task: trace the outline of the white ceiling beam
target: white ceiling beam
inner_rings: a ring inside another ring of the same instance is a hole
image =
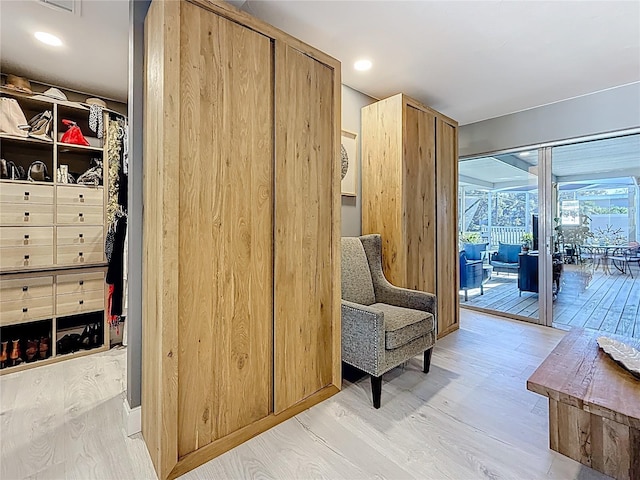
[[[640,168],[630,168],[628,169],[617,170],[606,172],[558,176],[556,177],[556,181],[565,183],[583,181],[591,181],[596,184],[598,180],[603,179],[627,177],[635,177],[640,175]]]
[[[459,182],[465,183],[477,186],[481,186],[481,187],[493,189],[494,188],[494,184],[493,183],[470,177],[463,175],[459,175]]]

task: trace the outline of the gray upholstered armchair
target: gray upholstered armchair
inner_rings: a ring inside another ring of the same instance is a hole
[[[423,371],[428,374],[432,349],[436,340],[436,298],[433,294],[395,287],[388,282],[383,273],[381,262],[381,235],[367,235],[359,237],[343,237],[341,258],[342,268],[342,361],[371,375],[371,381],[374,407],[379,409],[383,374],[420,353],[424,352]]]

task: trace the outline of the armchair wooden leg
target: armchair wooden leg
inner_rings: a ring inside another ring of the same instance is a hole
[[[382,375],[378,377],[371,376],[371,382],[373,401],[373,405],[375,409],[380,409],[381,399]]]
[[[433,347],[424,352],[423,365],[423,372],[425,373],[429,373],[431,360],[432,353]]]

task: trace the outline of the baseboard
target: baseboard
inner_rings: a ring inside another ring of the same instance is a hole
[[[129,405],[128,401],[125,397],[123,404],[123,423],[125,431],[128,436],[131,436],[137,433],[141,432],[141,406],[136,407],[132,409]]]

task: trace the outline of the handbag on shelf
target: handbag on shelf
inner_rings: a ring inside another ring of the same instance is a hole
[[[47,168],[45,163],[41,161],[34,161],[30,166],[28,171],[27,178],[30,182],[31,181],[43,182],[51,180],[48,174]]]
[[[68,127],[68,129],[63,135],[60,141],[61,143],[65,143],[86,146],[90,146],[89,142],[85,138],[81,131],[80,127],[74,122],[70,120],[63,119],[62,123]]]
[[[102,161],[94,159],[92,159],[92,167],[91,167],[81,175],[80,175],[75,183],[80,184],[98,186],[102,184]]]
[[[23,137],[28,137],[28,132],[20,128],[20,125],[23,125],[27,124],[26,118],[20,106],[16,100],[11,98],[3,97],[0,100],[0,133]]]
[[[16,164],[12,161],[6,161],[5,159],[1,159],[0,165],[1,167],[1,179],[18,180],[24,180],[26,177],[25,173],[24,168]]]
[[[19,127],[28,132],[28,136],[34,138],[47,141],[53,141],[50,135],[53,119],[51,110],[46,110],[36,115],[25,125]]]

